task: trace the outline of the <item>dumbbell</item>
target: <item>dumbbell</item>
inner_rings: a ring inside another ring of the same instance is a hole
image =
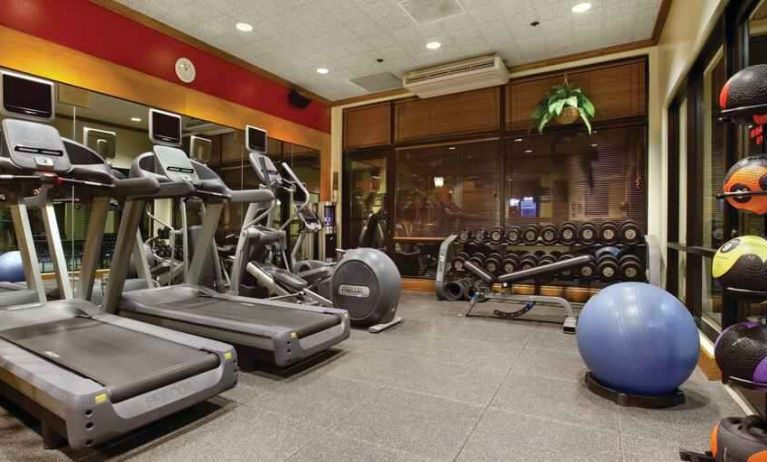
[[[634,245],[639,243],[643,240],[641,228],[635,220],[626,220],[620,224],[618,231],[618,238],[621,243],[628,245]]]
[[[638,280],[642,279],[643,270],[640,258],[638,256],[631,254],[622,255],[619,261],[619,269],[621,278],[625,280]]]
[[[473,263],[479,267],[484,268],[485,261],[486,257],[484,253],[482,252],[474,252],[468,260],[469,261]]]
[[[564,279],[568,279],[573,276],[573,272],[572,268],[566,268],[561,270],[558,274],[560,278]],[[558,261],[564,261],[573,258],[573,255],[568,253],[563,253],[558,256]]]
[[[502,262],[502,273],[506,274],[514,272],[520,269],[520,257],[513,253],[508,253],[504,258]]]
[[[525,227],[522,231],[522,240],[527,244],[534,244],[538,242],[540,236],[541,230],[540,226],[536,224],[532,224]]]
[[[474,235],[475,235],[474,231],[468,228],[466,228],[459,232],[457,240],[460,243],[465,244],[470,242],[474,240]]]
[[[502,243],[505,237],[505,233],[503,228],[499,226],[495,226],[489,230],[489,238],[490,242],[497,244]]]
[[[553,245],[557,243],[558,239],[558,231],[557,227],[551,224],[541,226],[540,233],[540,237],[543,244],[549,245]]]
[[[506,239],[510,244],[515,245],[520,243],[522,239],[522,232],[519,226],[510,226],[506,231]]]
[[[610,221],[605,221],[600,224],[598,230],[599,238],[599,242],[603,245],[613,245],[618,243],[619,239],[618,233],[619,229],[618,225],[614,222]]]
[[[597,272],[600,278],[606,281],[610,281],[614,280],[618,277],[620,268],[619,265],[619,259],[620,249],[616,247],[609,246],[598,249],[595,254],[597,261]]]
[[[558,231],[558,240],[560,244],[567,245],[572,245],[576,243],[578,239],[578,227],[575,223],[567,222],[560,225]]]
[[[550,264],[556,262],[556,257],[551,254],[547,253],[539,257],[537,266],[542,266],[548,264]]]
[[[577,240],[580,244],[585,246],[592,245],[596,243],[598,239],[598,228],[594,223],[590,222],[582,222],[578,227],[577,236]]]
[[[480,243],[484,243],[489,241],[489,231],[484,227],[479,229],[475,232],[474,237],[475,242]]]
[[[485,258],[484,263],[484,269],[489,273],[495,275],[501,274],[503,261],[503,255],[497,252],[492,252]]]
[[[538,266],[539,257],[533,253],[526,253],[520,258],[519,269],[524,270],[530,269]]]
[[[584,279],[588,280],[593,278],[596,274],[597,270],[596,264],[592,261],[586,263],[575,269],[573,273],[576,278],[580,279]]]
[[[467,252],[460,252],[452,259],[451,264],[453,270],[457,272],[461,272],[461,273],[465,271],[464,263],[469,260],[470,256]]]

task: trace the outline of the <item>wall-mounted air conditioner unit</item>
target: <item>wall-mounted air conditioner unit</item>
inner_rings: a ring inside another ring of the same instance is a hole
[[[502,59],[496,55],[492,55],[468,59],[428,68],[412,71],[406,74],[403,79],[403,86],[410,91],[421,98],[425,98],[506,84],[509,79],[509,73]]]

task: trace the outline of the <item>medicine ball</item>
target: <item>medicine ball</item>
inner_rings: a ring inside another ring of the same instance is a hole
[[[767,421],[756,415],[745,417],[729,417],[722,420],[715,426],[711,434],[711,452],[716,462],[757,462],[767,460]]]
[[[733,165],[727,172],[724,182],[724,192],[740,192],[745,191],[750,192],[763,191],[767,191],[767,157],[760,155],[745,158]],[[735,197],[728,197],[727,200],[730,205],[738,209],[752,212],[758,214],[767,214],[767,195],[753,195],[755,196]]]
[[[759,291],[767,290],[767,278],[765,278],[765,267],[764,263],[767,258],[767,240],[758,236],[740,236],[727,242],[718,249],[713,259],[712,268],[712,276],[725,288],[734,288]]]
[[[718,338],[715,345],[715,359],[724,376],[754,382],[767,386],[767,327],[757,323],[743,322],[731,326],[723,331]]]
[[[719,101],[722,115],[733,119],[741,123],[751,124],[755,122],[754,116],[767,113],[767,65],[755,65],[744,68],[732,76],[721,89]]]

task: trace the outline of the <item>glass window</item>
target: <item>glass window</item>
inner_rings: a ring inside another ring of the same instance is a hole
[[[716,194],[720,192],[728,166],[726,158],[726,140],[728,127],[727,123],[719,120],[718,95],[726,80],[725,62],[723,49],[720,48],[704,71],[703,86],[703,150],[702,154],[703,176],[703,188],[702,243],[704,247],[717,248],[723,243],[725,237],[724,222],[724,202],[716,198]],[[716,325],[721,325],[722,294],[720,289],[711,276],[710,260],[706,259],[703,263],[703,279],[702,316]]]
[[[497,225],[500,221],[500,202],[499,198],[500,170],[499,141],[484,141],[460,144],[401,149],[396,152],[397,165],[394,238],[443,237],[459,232],[464,227],[478,228]]]
[[[584,131],[519,137],[508,140],[504,171],[504,203],[507,225],[549,222],[557,224],[570,221],[634,219],[643,226],[646,222],[645,126],[605,128],[596,131],[590,136]]]

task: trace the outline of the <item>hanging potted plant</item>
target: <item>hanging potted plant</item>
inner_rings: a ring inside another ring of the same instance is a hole
[[[539,133],[543,133],[543,130],[552,119],[562,125],[568,125],[574,123],[581,118],[590,134],[592,130],[590,121],[595,115],[594,105],[581,89],[570,84],[565,76],[563,83],[552,87],[531,114]]]

